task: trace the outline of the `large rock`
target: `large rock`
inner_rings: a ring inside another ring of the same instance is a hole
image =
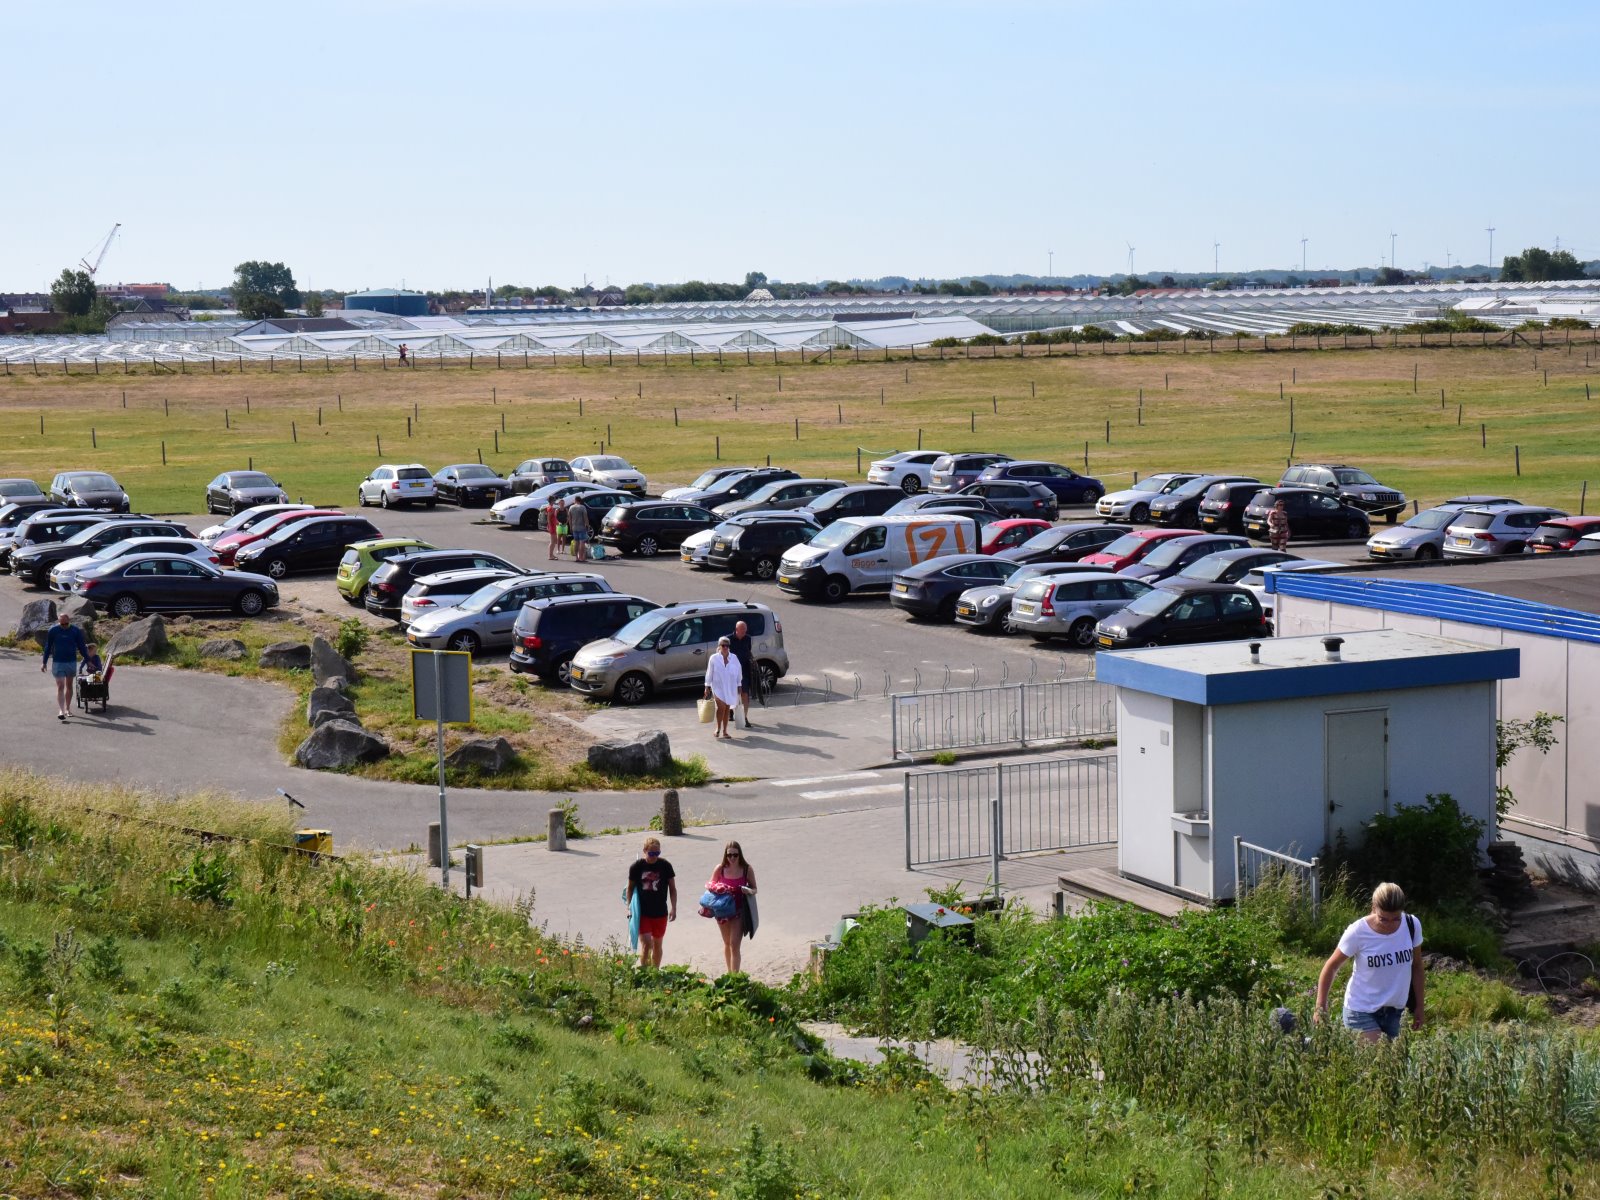
[[[343,687],[354,681],[354,672],[350,662],[343,657],[321,636],[315,636],[310,647],[309,660],[313,681],[318,687],[331,686]]]
[[[169,647],[165,621],[160,615],[153,614],[133,621],[115,634],[104,649],[102,657],[135,658],[157,658]]]
[[[54,599],[38,599],[27,602],[23,607],[14,631],[15,636],[19,639],[31,637],[39,646],[43,646],[46,630],[57,622],[57,609]]]
[[[79,595],[71,595],[63,598],[58,604],[57,613],[66,612],[72,624],[87,628],[93,624],[98,612],[89,598]]]
[[[270,644],[260,651],[259,665],[264,668],[295,669],[305,669],[309,667],[311,650],[307,644],[286,641]]]
[[[221,638],[203,641],[198,648],[198,653],[201,658],[234,661],[242,660],[246,653],[246,646],[240,639]]]
[[[309,696],[307,706],[307,722],[314,729],[330,720],[346,720],[350,723],[359,725],[359,721],[355,719],[355,706],[338,688],[318,686],[313,688]]]
[[[588,765],[598,771],[614,774],[641,774],[659,771],[667,767],[672,757],[667,733],[658,730],[646,733],[632,739],[617,739],[596,743],[589,748],[587,756]]]
[[[516,759],[517,751],[506,738],[497,736],[492,738],[479,738],[466,741],[448,754],[445,760],[447,767],[457,768],[476,767],[487,773],[496,774],[509,768]]]
[[[315,728],[295,750],[294,761],[302,767],[315,770],[337,770],[361,763],[380,760],[390,754],[390,748],[385,741],[348,720],[331,720]]]

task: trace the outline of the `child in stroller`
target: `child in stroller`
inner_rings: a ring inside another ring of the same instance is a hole
[[[109,695],[109,681],[114,670],[110,660],[102,662],[96,643],[88,643],[86,656],[80,661],[79,672],[75,681],[75,692],[78,706],[87,713],[91,704],[97,704],[102,714],[107,710]]]

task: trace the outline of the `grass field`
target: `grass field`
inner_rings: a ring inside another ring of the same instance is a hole
[[[718,457],[725,462],[766,461],[851,480],[875,453],[918,446],[941,449],[993,448],[1087,467],[1113,488],[1162,468],[1217,468],[1274,479],[1288,458],[1350,461],[1425,504],[1462,492],[1498,492],[1576,510],[1600,445],[1598,364],[1586,346],[1545,349],[1445,349],[1071,357],[756,365],[536,366],[531,369],[294,371],[149,376],[17,375],[0,379],[0,474],[48,479],[60,468],[95,467],[113,471],[144,512],[193,512],[215,473],[255,463],[306,500],[351,504],[356,483],[379,461],[420,461],[432,468],[478,458],[504,471],[534,453],[574,456],[604,447],[641,466],[654,481],[685,481]]]

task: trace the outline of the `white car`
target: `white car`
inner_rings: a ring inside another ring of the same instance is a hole
[[[58,563],[49,573],[50,590],[60,593],[70,593],[79,579],[81,572],[106,565],[115,560],[131,554],[146,552],[180,554],[209,566],[221,566],[218,556],[200,539],[175,536],[132,537],[104,547],[92,554],[73,557]]]
[[[643,497],[646,493],[646,477],[623,458],[611,455],[594,455],[575,458],[571,462],[574,480],[586,482],[631,493]]]
[[[491,520],[510,526],[531,530],[539,529],[539,511],[553,499],[563,499],[575,493],[602,490],[608,490],[599,485],[573,481],[564,481],[543,486],[528,494],[509,496],[491,506],[489,514]]]
[[[715,528],[706,528],[690,534],[680,543],[680,561],[687,565],[698,568],[706,568],[710,566],[708,556],[715,537]]]
[[[906,495],[914,495],[927,489],[930,483],[933,464],[948,452],[919,450],[894,453],[883,459],[873,461],[867,473],[867,482],[900,487]]]
[[[1095,511],[1099,517],[1143,523],[1148,520],[1151,500],[1168,493],[1199,477],[1199,473],[1168,472],[1152,475],[1129,488],[1105,494],[1096,502]]]
[[[437,504],[437,491],[432,472],[419,463],[379,465],[358,487],[358,504],[362,507],[377,503],[382,508],[422,503],[431,508]]]
[[[276,513],[294,510],[309,510],[315,506],[302,503],[285,502],[253,506],[229,517],[225,522],[204,528],[198,535],[199,540],[209,546],[226,534],[248,529]]]

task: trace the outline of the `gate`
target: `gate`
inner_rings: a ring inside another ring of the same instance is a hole
[[[1087,677],[1081,679],[980,688],[897,694],[891,697],[892,753],[896,759],[916,754],[949,750],[1021,747],[1090,736],[1112,736],[1115,732],[1115,687]]]

